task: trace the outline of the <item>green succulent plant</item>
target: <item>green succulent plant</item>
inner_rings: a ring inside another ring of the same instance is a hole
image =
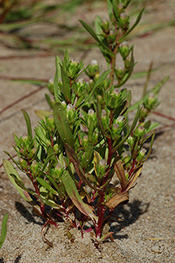
[[[150,155],[154,138],[154,130],[158,124],[146,119],[159,104],[157,96],[163,84],[167,81],[167,77],[146,93],[142,99],[133,105],[131,103],[131,91],[124,85],[131,76],[135,64],[133,48],[127,41],[127,37],[140,21],[143,9],[139,14],[134,24],[130,27],[130,18],[125,11],[131,0],[107,0],[109,19],[105,21],[98,17],[95,21],[96,31],[84,22],[80,21],[83,26],[96,41],[107,63],[108,70],[101,72],[99,63],[95,61],[85,67],[83,62],[70,61],[68,51],[66,51],[63,60],[56,56],[56,70],[54,82],[49,84],[48,89],[52,95],[45,95],[51,110],[47,112],[37,111],[42,118],[32,135],[30,117],[23,109],[23,113],[27,126],[27,135],[22,137],[14,136],[17,160],[7,153],[20,171],[26,174],[33,184],[33,190],[27,190],[18,172],[9,161],[4,160],[4,167],[11,181],[25,200],[31,204],[36,212],[46,220],[46,224],[57,224],[57,219],[69,220],[70,226],[80,228],[83,236],[83,231],[92,231],[96,246],[107,237],[112,237],[112,232],[103,235],[103,227],[118,205],[129,200],[129,191],[134,185],[141,172],[142,166]],[[122,60],[122,67],[116,65],[118,54]],[[144,144],[150,138],[150,146],[146,150]],[[91,223],[91,227],[85,228],[87,222]],[[50,206],[50,212],[46,211],[46,206]]]

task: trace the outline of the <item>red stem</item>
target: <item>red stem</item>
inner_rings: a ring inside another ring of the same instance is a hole
[[[37,182],[33,180],[33,177],[31,171],[30,171],[28,172],[27,173],[28,177],[29,176],[32,183],[35,189],[36,194],[39,196],[40,196],[39,188],[38,187]],[[40,207],[40,208],[42,215],[45,220],[47,220],[47,216],[45,210],[45,205],[40,202],[39,201]],[[28,163],[28,166],[30,166],[30,163]],[[53,221],[52,219],[51,221]]]
[[[130,178],[135,169],[136,161],[134,158],[132,165],[132,166],[129,172],[129,178]]]
[[[98,220],[97,226],[95,227],[96,229],[96,237],[101,236],[102,228],[104,220],[104,218],[105,208],[103,204],[104,200],[104,193],[102,193],[104,192],[100,193],[100,204],[97,210]]]

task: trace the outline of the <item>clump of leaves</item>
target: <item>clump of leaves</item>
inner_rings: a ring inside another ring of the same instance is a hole
[[[142,99],[135,104],[131,106],[131,91],[126,89],[124,85],[131,75],[135,64],[133,52],[133,46],[130,47],[126,39],[129,34],[140,21],[143,9],[139,14],[134,24],[130,27],[130,17],[126,15],[125,11],[131,0],[107,0],[109,16],[109,20],[103,20],[98,17],[95,21],[96,32],[84,22],[80,21],[83,26],[96,41],[107,63],[108,70],[101,72],[99,64],[94,61],[85,68],[83,63],[70,60],[67,50],[63,60],[56,56],[56,72],[54,82],[49,84],[49,91],[53,94],[54,99],[46,95],[47,100],[51,108],[51,112],[38,112],[42,119],[32,134],[32,130],[29,115],[23,109],[23,113],[27,126],[27,135],[22,137],[14,136],[16,146],[14,147],[18,156],[18,161],[9,155],[19,170],[26,174],[33,185],[34,190],[27,190],[17,171],[9,161],[4,160],[4,167],[11,181],[24,199],[32,205],[35,211],[45,219],[47,224],[57,225],[57,219],[69,220],[70,226],[80,228],[83,236],[83,231],[92,231],[96,246],[107,237],[112,237],[112,232],[103,235],[103,226],[110,218],[115,208],[120,204],[129,200],[129,191],[134,185],[141,172],[142,166],[150,155],[154,137],[154,130],[157,124],[146,119],[159,104],[157,96],[162,85],[166,82],[167,78],[164,79],[144,95]],[[120,56],[122,60],[122,68],[116,65],[116,56]],[[143,145],[150,138],[150,147],[146,150]],[[46,210],[46,206],[50,206],[50,211]]]

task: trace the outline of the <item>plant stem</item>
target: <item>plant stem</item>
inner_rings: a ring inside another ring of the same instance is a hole
[[[38,186],[36,180],[34,180],[32,174],[30,170],[28,173],[27,171],[27,175],[29,176],[32,183],[34,187],[35,191],[38,196],[40,196],[40,194]],[[40,209],[43,217],[47,222],[47,216],[45,210],[45,205],[40,202],[39,201]],[[28,163],[28,166],[30,166],[30,163]]]
[[[134,171],[136,163],[136,162],[135,158],[132,163],[132,166],[129,172],[129,179]]]
[[[97,215],[98,213],[98,222],[96,228],[96,237],[101,237],[102,228],[104,220],[103,222],[105,210],[105,208],[103,204],[104,200],[104,192],[101,192],[99,193],[100,197],[100,204],[98,208]]]
[[[107,165],[110,165],[112,157],[112,143],[111,138],[106,139],[108,140],[108,149],[109,151],[108,156]]]

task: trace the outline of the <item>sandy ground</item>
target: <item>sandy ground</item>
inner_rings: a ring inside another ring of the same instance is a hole
[[[94,246],[88,233],[82,240],[79,230],[71,230],[75,240],[73,244],[67,239],[66,228],[63,223],[57,228],[49,228],[47,238],[55,244],[52,249],[42,240],[41,231],[43,223],[41,219],[32,213],[32,209],[18,194],[9,181],[2,168],[0,175],[0,226],[4,214],[9,212],[8,230],[5,242],[0,252],[0,263],[35,262],[39,263],[84,262],[99,262],[140,263],[144,262],[165,263],[175,263],[175,141],[175,135],[173,121],[153,115],[153,118],[161,123],[162,131],[156,138],[152,155],[145,165],[137,185],[130,193],[130,203],[117,209],[119,220],[110,224],[114,233],[114,243],[109,240],[99,246],[98,251]],[[136,60],[139,62],[134,70],[147,70],[151,61],[160,69],[151,76],[150,87],[169,74],[170,78],[160,93],[161,104],[157,111],[175,118],[175,93],[174,89],[175,83],[175,27],[167,27],[144,37],[133,38],[131,42],[135,45],[134,51]],[[2,113],[0,117],[0,162],[6,157],[3,150],[13,153],[13,133],[21,135],[26,133],[25,124],[20,109],[25,108],[31,116],[33,127],[37,124],[38,120],[34,112],[37,109],[48,109],[44,96],[48,89],[44,88],[32,96],[25,99]],[[0,75],[15,77],[24,77],[53,78],[55,70],[54,61],[54,56],[45,57],[19,58],[0,60]],[[167,22],[175,18],[175,0],[155,1],[153,5],[149,5],[142,19],[142,23]],[[0,80],[0,109],[4,108],[18,99],[36,89],[36,87],[29,84]],[[129,80],[128,87],[134,90],[134,100],[141,96],[145,78]],[[104,63],[102,57],[96,50],[92,49],[87,54],[76,52],[70,56],[78,59],[85,55],[85,63],[89,63],[92,58]],[[0,44],[0,56],[19,55],[27,55],[36,54],[36,51],[21,51],[7,48]],[[95,13],[86,13],[84,18],[87,22]],[[78,15],[72,19],[83,19],[80,9]]]

